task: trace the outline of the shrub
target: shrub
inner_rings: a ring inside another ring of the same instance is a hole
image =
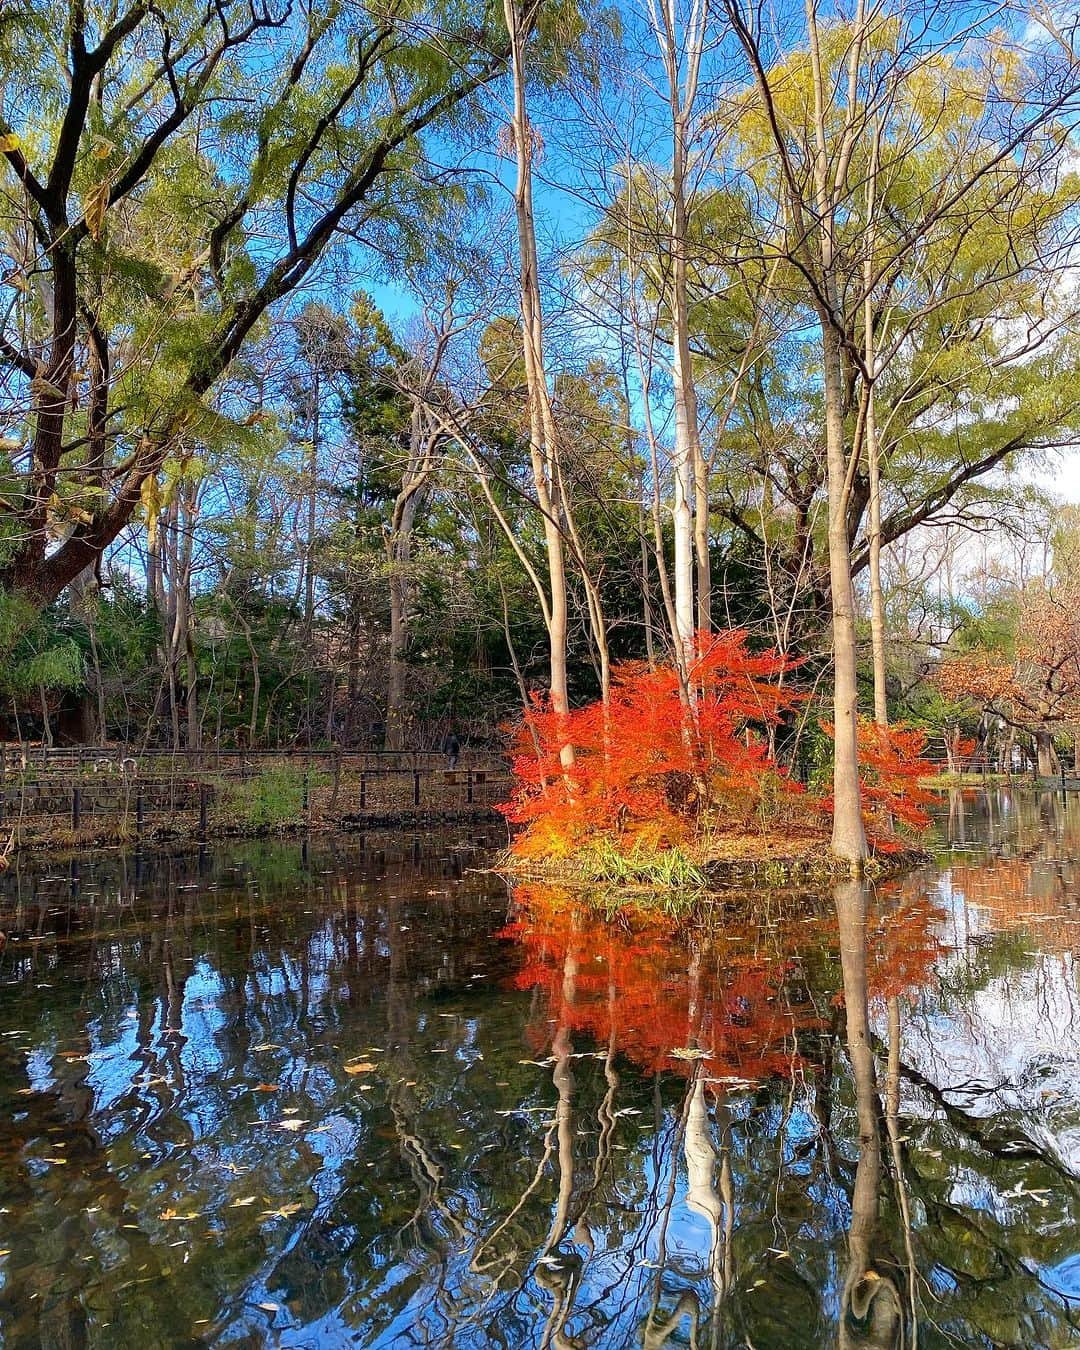
[[[244,826],[251,829],[277,829],[301,822],[303,815],[304,772],[284,766],[268,768],[246,781],[226,783],[230,806]],[[309,774],[309,792],[326,781],[325,775]]]
[[[708,822],[735,815],[747,820],[762,802],[762,784],[768,780],[770,795],[800,790],[770,758],[760,732],[798,702],[799,696],[776,683],[792,663],[774,653],[754,654],[748,650],[746,632],[733,630],[697,638],[697,655],[688,672],[689,698],[674,667],[626,663],[614,670],[610,697],[560,716],[545,699],[537,697],[515,733],[515,792],[503,809],[510,821],[526,826],[514,849],[524,857],[566,857],[596,838],[619,839],[621,847],[651,852],[687,841]],[[563,748],[572,746],[573,762],[563,763]]]

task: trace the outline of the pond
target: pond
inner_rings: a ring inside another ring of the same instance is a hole
[[[937,861],[875,891],[848,883],[833,895],[731,896],[689,929],[637,919],[608,924],[547,889],[508,887],[482,869],[493,839],[469,830],[87,858],[61,868],[11,871],[0,894],[0,1340],[5,1347],[339,1346],[566,1347],[1075,1346],[1080,1336],[1080,796],[1005,790],[942,799]]]

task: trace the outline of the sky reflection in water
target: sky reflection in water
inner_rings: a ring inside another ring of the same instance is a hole
[[[464,834],[301,844],[243,844],[216,853],[107,858],[4,878],[0,916],[0,1194],[0,1339],[5,1347],[310,1346],[905,1346],[968,1346],[1065,1347],[1080,1339],[1080,991],[1080,799],[1016,793],[955,795],[942,809],[942,833],[957,845],[936,864],[872,895],[854,887],[834,896],[737,899],[688,931],[638,918],[612,926],[536,887],[515,894],[481,871],[483,843]]]

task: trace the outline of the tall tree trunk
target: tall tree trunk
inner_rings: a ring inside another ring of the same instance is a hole
[[[867,855],[867,843],[862,819],[858,745],[857,652],[847,516],[847,457],[845,444],[840,339],[827,314],[821,314],[823,356],[828,487],[828,536],[834,660],[834,799],[832,849],[835,854],[859,869]]]
[[[548,572],[548,611],[546,615],[549,642],[550,692],[553,709],[558,713],[568,713],[567,650],[568,612],[562,517],[562,494],[558,466],[558,446],[544,366],[543,325],[533,210],[532,183],[533,134],[526,107],[525,74],[525,26],[515,0],[504,0],[504,13],[510,42],[513,89],[512,127],[517,173],[514,196],[520,258],[520,280],[524,362],[529,404],[530,460],[538,504],[543,515]],[[572,764],[573,748],[564,747],[563,763]]]
[[[405,658],[408,642],[408,570],[411,560],[411,541],[421,493],[417,490],[411,492],[395,515],[394,524],[387,535],[386,546],[389,570],[390,628],[385,746],[389,750],[402,750],[405,744]]]
[[[690,346],[690,323],[687,278],[688,213],[686,180],[688,128],[697,92],[707,10],[705,3],[693,3],[688,24],[681,26],[675,0],[662,0],[651,16],[667,79],[672,141],[672,203],[669,245],[671,258],[670,304],[673,354],[672,367],[675,432],[673,461],[674,583],[678,646],[684,667],[693,657],[693,631],[711,627],[711,583],[708,546],[708,475],[700,438],[698,406]]]
[[[304,603],[304,625],[305,635],[310,643],[313,625],[315,602],[315,569],[314,558],[317,518],[318,457],[319,453],[321,384],[319,367],[315,362],[312,371],[312,410],[311,427],[312,435],[307,477],[308,481],[307,524],[305,548]]]
[[[884,729],[888,724],[885,642],[885,618],[881,571],[882,533],[880,463],[876,421],[876,343],[873,286],[878,164],[880,131],[875,132],[867,184],[866,252],[863,269],[864,311],[864,359],[867,383],[864,433],[869,481],[869,569],[874,705],[874,721]]]
[[[1055,757],[1051,734],[1048,730],[1040,728],[1034,734],[1037,758],[1037,772],[1040,777],[1051,777],[1055,773],[1054,765]]]
[[[653,607],[651,593],[649,553],[644,495],[644,471],[639,475],[638,490],[638,525],[640,540],[640,555],[644,632],[647,663],[650,669],[654,669],[656,665]]]
[[[197,670],[194,640],[195,615],[192,591],[194,558],[194,544],[198,507],[198,483],[186,479],[179,488],[183,533],[181,543],[181,574],[179,580],[182,596],[182,621],[178,620],[179,631],[178,638],[184,652],[186,696],[186,739],[188,749],[198,749],[201,737]]]

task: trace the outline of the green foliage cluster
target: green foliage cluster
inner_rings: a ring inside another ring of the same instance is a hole
[[[233,779],[222,780],[218,787],[227,802],[227,810],[246,831],[271,831],[301,824],[304,820],[305,779],[310,802],[310,793],[330,781],[325,775],[306,773],[284,765],[265,770],[247,779],[238,781]]]

